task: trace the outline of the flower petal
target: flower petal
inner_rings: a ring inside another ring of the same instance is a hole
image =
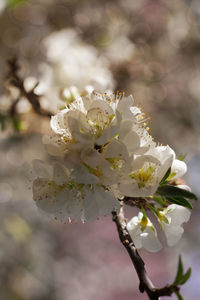
[[[150,227],[147,227],[143,233],[141,233],[142,246],[147,250],[151,252],[157,252],[161,250],[162,246],[157,236],[157,233],[155,229],[154,230]]]
[[[171,170],[172,173],[176,173],[176,174],[173,178],[173,179],[181,177],[187,172],[187,166],[185,162],[183,161],[181,161],[177,159],[175,159],[172,165]]]
[[[174,246],[181,238],[184,231],[184,229],[180,226],[174,226],[166,224],[164,224],[164,232],[166,236],[168,246]]]
[[[164,210],[164,212],[167,211],[166,216],[171,218],[171,224],[176,225],[180,225],[185,222],[188,222],[189,219],[191,214],[190,210],[182,206],[174,204],[168,206],[166,210]]]

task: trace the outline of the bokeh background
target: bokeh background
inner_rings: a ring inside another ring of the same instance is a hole
[[[32,200],[31,183],[32,177],[30,165],[33,158],[48,159],[41,141],[41,135],[49,129],[49,119],[36,114],[27,100],[19,91],[10,84],[9,77],[8,59],[16,57],[20,66],[19,72],[27,91],[33,90],[35,94],[39,95],[42,107],[55,112],[58,105],[64,105],[64,101],[75,94],[82,93],[92,85],[99,91],[119,90],[134,95],[135,102],[152,118],[149,124],[151,134],[161,143],[170,145],[179,154],[187,154],[188,172],[185,179],[195,193],[200,196],[200,19],[200,0],[135,0],[0,0],[0,123],[1,129],[0,136],[0,300],[116,300],[147,299],[147,295],[141,295],[138,290],[138,280],[129,258],[119,241],[115,227],[109,215],[98,221],[84,224],[79,223],[65,224],[49,220],[38,212]],[[181,253],[186,268],[192,267],[192,277],[182,289],[183,299],[200,300],[200,246],[199,203],[194,203],[194,211],[190,222],[185,225],[185,235],[176,247],[170,248],[165,247],[160,253],[152,254],[141,250],[149,274],[156,286],[162,286],[174,280],[179,253]],[[13,122],[10,108],[16,100],[15,115],[17,121]],[[137,213],[133,208],[129,215],[133,215]]]

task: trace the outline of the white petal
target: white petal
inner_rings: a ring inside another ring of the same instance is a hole
[[[133,153],[140,148],[140,139],[137,133],[133,131],[129,132],[123,140],[123,142],[126,146],[129,152],[129,153]]]
[[[145,249],[151,252],[157,252],[161,250],[162,246],[157,236],[157,232],[155,231],[153,231],[153,229],[149,227],[148,226],[142,234],[141,232],[142,245]]]
[[[97,177],[89,172],[85,166],[80,165],[72,171],[71,176],[76,179],[74,180],[78,183],[83,184],[97,184],[98,180],[99,181]]]
[[[64,164],[66,168],[70,169],[75,168],[79,163],[80,165],[80,153],[75,151],[71,152],[73,151],[69,151],[65,154],[64,159]]]
[[[69,176],[69,172],[65,167],[58,163],[55,163],[54,165],[53,174],[53,178],[56,183],[56,184],[61,185],[67,182]]]
[[[65,130],[63,122],[63,113],[61,113],[63,112],[59,113],[56,115],[51,117],[50,125],[53,131],[58,134],[62,134],[65,133]]]
[[[142,232],[140,228],[140,223],[142,219],[143,215],[143,213],[139,211],[138,217],[136,216],[131,219],[128,223],[127,225],[127,229],[137,249],[139,249],[143,247],[147,250],[151,252],[156,252],[158,251],[163,247],[158,239],[156,230],[152,228],[153,226],[150,220],[148,218],[148,224],[144,231]]]
[[[170,224],[171,225],[166,224],[165,223],[163,228],[166,236],[168,246],[174,246],[181,238],[184,231],[184,229],[180,226],[174,226]]]
[[[70,116],[68,117],[69,125],[69,129],[72,135],[76,142],[77,141],[78,141],[82,143],[86,143],[87,145],[88,140],[90,137],[86,132],[85,134],[83,129],[82,131],[82,127],[80,122],[81,121],[76,118],[72,116]]]
[[[158,171],[158,181],[160,182],[163,178],[166,173],[171,166],[173,161],[173,156],[169,156],[171,157],[168,157],[165,161],[160,167]]]
[[[176,225],[180,225],[185,222],[188,222],[189,219],[191,214],[190,210],[182,206],[174,204],[173,204],[169,206],[163,211],[164,213],[167,212],[166,215],[166,217],[170,217],[171,219],[171,224]]]
[[[103,152],[104,157],[107,158],[112,158],[121,157],[122,160],[128,161],[129,155],[126,146],[122,143],[116,140],[114,140],[108,144]]]
[[[135,227],[137,227],[140,220],[141,219],[137,216],[135,216],[128,222],[126,227],[128,228],[126,229],[130,231],[135,229]],[[141,214],[141,213],[142,212],[138,213]],[[143,214],[142,215],[143,217]]]
[[[130,120],[126,120],[122,122],[120,128],[119,133],[119,137],[122,141],[125,136],[126,138],[127,133],[128,135],[129,133],[132,129],[134,123],[132,123],[134,122]]]
[[[190,192],[192,192],[191,188],[187,185],[177,185],[176,187],[186,190]]]
[[[147,187],[149,186],[142,188],[144,187],[139,188],[137,183],[133,183],[131,181],[128,185],[128,183],[119,183],[119,189],[121,193],[125,196],[130,197],[148,197],[153,195],[156,191],[158,187],[159,183],[155,183],[155,184],[156,185]]]
[[[47,151],[50,155],[57,156],[63,156],[64,154],[64,144],[62,148],[60,145],[60,137],[52,136],[48,136],[44,135],[42,140],[43,144],[44,144]]]
[[[120,204],[119,202],[113,195],[99,187],[99,189],[97,186],[95,193],[95,201],[97,202],[99,209],[99,214],[102,215],[106,215],[110,213],[115,209],[115,210],[119,211]]]
[[[134,227],[131,228],[133,229],[128,229],[127,227],[127,229],[132,239],[134,244],[137,249],[141,249],[142,247],[142,242],[141,233],[140,226],[138,225]]]
[[[84,148],[81,153],[81,160],[86,164],[93,168],[95,168],[99,165],[102,158],[102,155],[96,150],[89,148],[90,149]]]
[[[173,179],[181,177],[187,172],[187,166],[185,162],[183,161],[181,161],[177,159],[175,159],[172,165],[171,171],[172,173],[176,173],[176,174],[173,178]]]
[[[135,117],[131,110],[130,109],[133,105],[134,100],[133,99],[132,95],[131,95],[127,97],[123,97],[119,102],[118,107],[117,105],[117,109],[122,115],[124,120],[125,119],[134,119]]]
[[[78,196],[77,191],[75,191],[71,194],[73,194],[69,202],[68,201],[67,211],[70,217],[74,220],[78,220],[83,219],[83,210],[84,212],[83,205],[83,200],[82,198]]]
[[[163,146],[151,147],[147,154],[154,156],[162,163],[164,163],[165,162],[167,158],[171,157],[172,158],[172,162],[175,157],[175,153],[172,148],[171,148],[167,145],[168,146]]]
[[[109,116],[113,115],[114,113],[112,109],[108,103],[104,101],[100,100],[95,100],[90,107],[87,114],[87,118],[100,125],[104,125],[105,123],[109,121]]]
[[[62,210],[63,205],[67,200],[68,198],[66,189],[60,189],[55,185],[51,185],[49,179],[39,179],[41,178],[34,180],[33,185],[33,198],[36,202],[37,206],[44,211],[48,213],[54,214],[56,212],[61,208]]]
[[[85,198],[83,202],[84,214],[84,220],[88,221],[92,221],[97,219],[99,215],[99,208],[97,202],[95,201],[95,197],[94,193],[90,190],[89,189],[85,189],[86,194]]]
[[[33,168],[35,172],[38,175],[36,176],[42,177],[46,177],[46,178],[50,177],[51,169],[52,168],[48,166],[45,162],[41,160],[35,159],[33,162]]]
[[[133,161],[132,166],[132,171],[138,170],[141,169],[146,162],[151,163],[152,163],[159,166],[160,165],[160,161],[158,159],[151,155],[141,155],[143,156],[139,156]]]
[[[116,114],[115,118],[108,127],[104,129],[101,135],[97,140],[96,138],[96,143],[99,145],[103,145],[112,139],[115,135],[119,133],[119,130],[122,118],[119,112],[116,112]]]

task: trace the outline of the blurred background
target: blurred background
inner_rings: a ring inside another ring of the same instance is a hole
[[[168,144],[179,154],[187,154],[188,172],[185,179],[195,193],[200,196],[200,16],[200,0],[136,0],[0,0],[0,191],[0,300],[115,300],[148,299],[146,295],[141,295],[138,290],[138,280],[129,258],[119,241],[111,216],[105,217],[98,221],[84,224],[78,223],[64,224],[54,221],[50,221],[39,213],[32,200],[31,184],[32,176],[29,165],[34,158],[48,159],[41,141],[42,134],[49,131],[49,115],[77,95],[82,94],[93,85],[99,92],[120,90],[134,95],[135,102],[151,117],[150,132],[159,143]],[[160,253],[154,254],[141,251],[151,278],[156,286],[162,286],[174,279],[179,252],[181,253],[185,267],[193,269],[191,278],[182,288],[183,299],[200,300],[199,274],[200,266],[200,244],[199,203],[194,203],[195,210],[189,223],[185,225],[185,235],[176,247],[163,249]],[[32,97],[42,105],[39,110],[31,102]],[[137,214],[136,210],[132,209],[131,215]]]

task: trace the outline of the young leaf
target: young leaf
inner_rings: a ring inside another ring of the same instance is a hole
[[[188,154],[181,154],[176,157],[176,158],[181,161],[184,161],[187,155]]]
[[[178,284],[181,285],[182,285],[186,282],[188,282],[186,281],[190,278],[192,270],[191,272],[191,268],[190,267],[184,275],[183,275],[181,279],[180,279]]]
[[[153,199],[154,201],[160,204],[160,205],[165,207],[166,206],[166,202],[165,198],[164,198],[160,196],[154,196]]]
[[[180,293],[176,290],[174,290],[174,292],[176,295],[178,299],[179,300],[184,300]]]
[[[182,278],[183,274],[183,266],[182,262],[181,255],[179,255],[179,260],[177,273],[173,284],[176,285],[177,285],[177,282]]]
[[[167,171],[166,173],[160,182],[160,185],[163,185],[165,183],[171,172],[171,166]]]
[[[162,196],[171,197],[180,197],[187,198],[195,200],[197,200],[197,199],[196,195],[184,189],[182,189],[172,185],[166,185],[159,186],[156,192]]]
[[[158,210],[154,208],[154,207],[149,204],[147,204],[147,207],[157,215],[158,215]]]
[[[190,204],[191,203],[184,198],[182,197],[167,197],[167,200],[172,203],[182,206],[186,207],[190,209],[191,209],[194,207]]]
[[[178,268],[177,272],[176,277],[173,284],[174,286],[181,285],[182,285],[190,278],[191,274],[191,268],[189,268],[185,274],[183,274],[184,270],[183,272],[183,266],[181,256],[179,256],[179,261]]]

